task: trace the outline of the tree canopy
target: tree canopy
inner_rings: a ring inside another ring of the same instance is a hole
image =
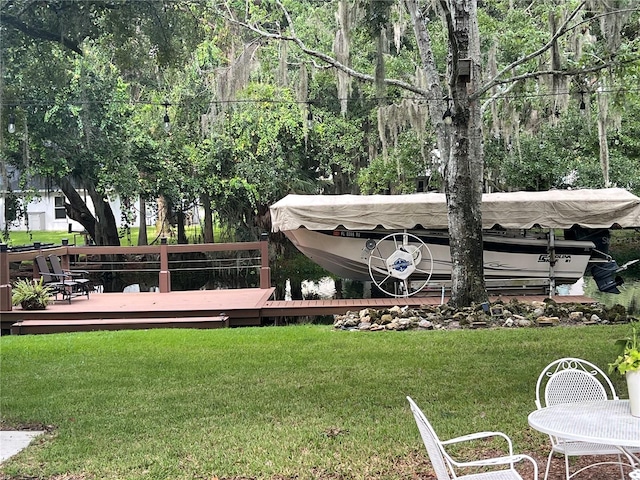
[[[482,298],[481,259],[471,260],[481,238],[477,205],[481,191],[620,186],[640,194],[639,108],[640,44],[638,7],[633,1],[503,1],[334,0],[330,1],[268,0],[243,2],[86,0],[10,0],[0,3],[2,138],[2,160],[20,168],[25,186],[29,177],[45,176],[66,194],[68,216],[81,222],[98,243],[118,244],[118,234],[108,200],[118,194],[135,214],[134,198],[161,204],[167,224],[182,225],[185,212],[196,205],[205,208],[206,238],[212,239],[212,213],[228,235],[251,240],[268,228],[268,206],[288,193],[406,193],[421,189],[446,191],[450,204],[451,233],[453,250],[460,251],[459,304]],[[76,190],[88,191],[96,211],[92,213]],[[12,114],[16,120],[17,132],[8,136],[5,123]],[[166,116],[170,130],[162,128]]]

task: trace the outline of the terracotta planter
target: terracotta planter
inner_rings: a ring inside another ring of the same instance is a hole
[[[630,402],[631,414],[636,417],[640,417],[640,370],[626,372],[626,377]]]

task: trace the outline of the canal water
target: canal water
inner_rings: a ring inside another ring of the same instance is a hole
[[[622,305],[627,308],[628,313],[636,316],[640,316],[640,279],[626,279],[625,283],[619,287],[620,293],[618,294],[604,293],[599,291],[592,277],[584,277],[574,284],[569,286],[567,285],[558,286],[557,290],[559,295],[584,295],[592,298],[608,307],[618,304]],[[316,282],[310,281],[304,281],[302,285],[303,298],[332,298],[336,292],[335,284],[332,278],[325,277]],[[287,284],[285,299],[291,300],[291,293],[290,286]]]
[[[625,306],[629,314],[640,316],[640,279],[629,279],[619,288],[620,294],[612,294],[600,292],[597,288],[594,280],[590,277],[583,282],[583,287],[584,295],[588,296],[609,307],[618,304]]]

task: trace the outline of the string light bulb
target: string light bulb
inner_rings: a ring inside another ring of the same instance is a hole
[[[447,107],[442,117],[445,124],[446,125],[451,125],[453,121],[453,114],[451,110],[449,102],[450,102],[450,100],[447,96],[446,100],[447,102]]]
[[[579,107],[582,113],[583,111],[583,114],[586,109],[586,104],[584,98],[584,92],[582,91],[580,93],[581,95],[581,99]]]
[[[163,123],[165,132],[169,132],[171,128],[170,119],[168,113],[168,108],[169,104],[168,103],[164,103],[165,110],[164,112]]]
[[[16,130],[16,126],[15,121],[16,123],[15,116],[15,115],[12,111],[9,115],[8,126],[8,131],[10,134],[14,134]]]

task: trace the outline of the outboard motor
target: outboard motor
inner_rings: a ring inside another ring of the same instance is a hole
[[[591,269],[591,273],[596,283],[599,290],[606,293],[612,293],[616,294],[621,293],[617,287],[622,285],[624,282],[623,278],[615,274],[620,271],[620,269],[614,259],[608,262],[600,264],[595,264]]]

